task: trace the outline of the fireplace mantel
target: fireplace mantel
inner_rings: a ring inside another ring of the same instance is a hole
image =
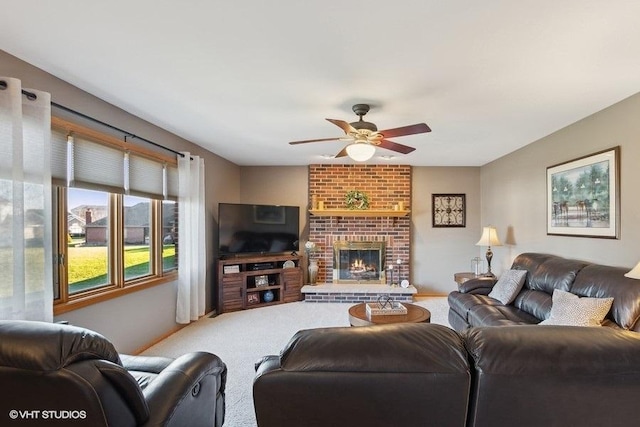
[[[410,210],[394,210],[386,209],[388,210],[372,209],[359,210],[341,209],[325,209],[319,210],[309,209],[309,214],[316,216],[339,217],[403,217],[409,215]]]

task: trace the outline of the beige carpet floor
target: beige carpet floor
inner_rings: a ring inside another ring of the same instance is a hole
[[[225,427],[249,427],[256,426],[252,395],[252,383],[254,376],[254,363],[264,355],[278,354],[297,330],[324,327],[349,326],[347,309],[352,305],[347,303],[320,303],[297,302],[223,314],[213,318],[205,317],[195,322],[145,351],[143,355],[154,355],[174,357],[193,351],[206,351],[216,354],[226,363],[228,370],[226,393],[226,410]],[[415,303],[430,310],[432,314],[430,322],[449,326],[447,318],[448,306],[445,297],[419,298]]]

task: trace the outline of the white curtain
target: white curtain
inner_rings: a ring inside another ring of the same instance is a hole
[[[189,152],[184,152],[184,157],[178,156],[178,179],[179,183],[178,214],[178,285],[176,319],[177,323],[185,324],[198,319],[198,317],[204,315],[205,309],[206,236],[205,231],[204,204],[204,160],[197,156],[191,156]]]
[[[52,256],[53,250],[52,229],[50,150],[50,93],[24,88],[28,95],[22,93],[21,81],[17,79],[0,77],[0,319],[15,319],[53,321],[53,273]]]

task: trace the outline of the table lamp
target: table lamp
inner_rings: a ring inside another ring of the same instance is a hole
[[[488,270],[485,276],[496,277],[491,271],[491,260],[493,256],[493,253],[490,246],[501,246],[501,242],[498,238],[496,228],[492,226],[487,226],[483,227],[483,231],[482,235],[480,239],[476,244],[478,246],[487,246],[486,258],[487,260]]]
[[[640,261],[635,267],[624,275],[626,277],[634,279],[640,279]]]

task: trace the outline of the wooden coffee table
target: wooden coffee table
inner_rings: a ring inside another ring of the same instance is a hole
[[[410,323],[429,323],[431,315],[430,311],[422,307],[410,303],[406,303],[402,303],[407,309],[407,315],[375,315],[368,318],[366,311],[366,303],[359,303],[349,308],[349,319],[351,326],[367,326],[377,324]]]

